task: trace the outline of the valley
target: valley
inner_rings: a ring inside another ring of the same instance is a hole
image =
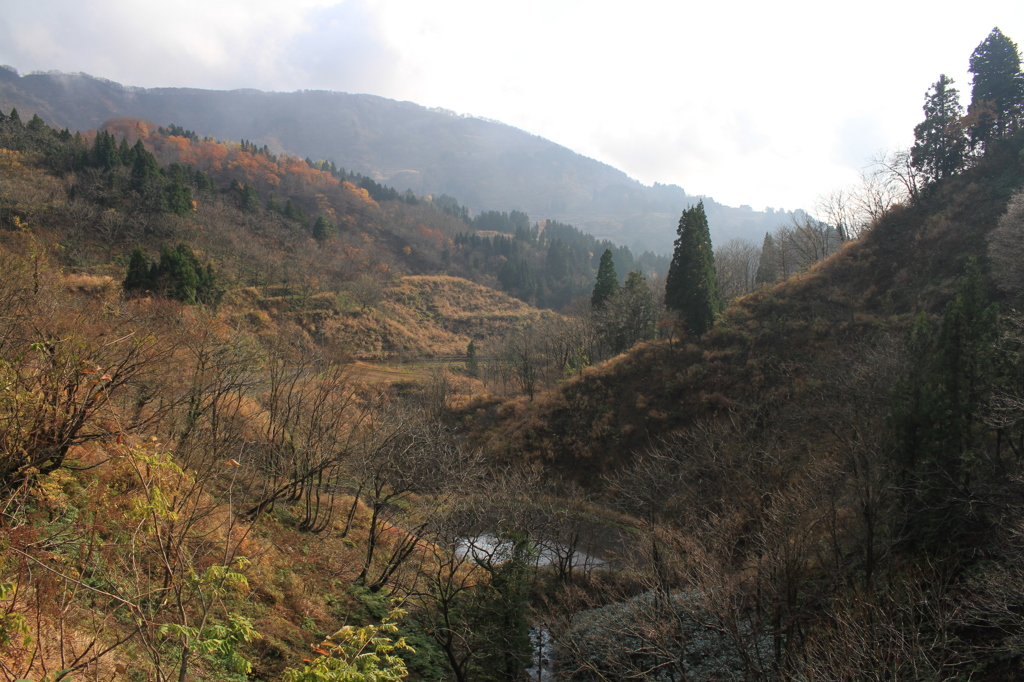
[[[269,93],[145,92],[83,77],[4,75],[0,95],[28,98],[0,118],[0,674],[3,680],[353,681],[698,680],[1020,679],[1024,662],[1024,394],[1024,275],[1024,100],[976,100],[968,112],[934,106],[947,92],[944,76],[929,91],[915,147],[857,189],[862,203],[757,229],[760,244],[716,239],[721,207],[660,186],[679,225],[673,255],[625,247],[615,230],[593,235],[558,179],[539,171],[516,187],[531,195],[536,181],[567,207],[499,200],[423,172],[419,188],[388,185],[384,152],[354,173],[318,152],[338,140],[302,137],[273,112],[292,101]],[[441,149],[463,149],[458,126],[486,128],[483,122],[359,96],[306,92],[299,98],[405,111],[430,131],[443,116],[451,138],[429,136]],[[242,126],[241,109],[192,106],[129,115],[119,107],[132,100],[166,108],[178,96],[244,108],[280,140],[225,138],[212,117]],[[1013,42],[995,30],[977,51],[1009,49],[1020,58]],[[522,144],[523,154],[567,158],[537,139]],[[391,135],[374,113],[395,155],[416,145]],[[591,168],[593,174],[618,182],[614,168]]]

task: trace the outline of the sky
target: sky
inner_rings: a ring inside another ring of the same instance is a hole
[[[43,71],[83,72],[129,85],[289,91],[315,89],[368,93],[501,121],[616,167],[644,183],[679,184],[690,194],[709,196],[726,205],[811,210],[827,192],[855,184],[860,170],[879,154],[911,146],[927,89],[943,72],[955,80],[965,106],[970,98],[969,57],[995,25],[1019,44],[1024,40],[1024,8],[1019,0],[938,1],[866,0],[855,2],[730,2],[563,0],[178,0],[173,3],[129,0],[0,0],[0,61],[24,73]]]

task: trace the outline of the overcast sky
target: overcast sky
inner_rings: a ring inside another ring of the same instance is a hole
[[[503,121],[620,168],[645,184],[672,183],[731,205],[813,208],[819,196],[855,181],[859,169],[881,150],[911,145],[926,90],[943,72],[955,79],[965,105],[970,94],[969,54],[995,25],[1018,43],[1024,40],[1024,6],[1020,0],[978,0],[972,3],[861,0],[857,2],[719,2],[528,0],[178,0],[174,3],[133,0],[0,0],[0,60],[24,73],[36,70],[80,71],[130,85],[274,90],[323,89],[369,93]]]

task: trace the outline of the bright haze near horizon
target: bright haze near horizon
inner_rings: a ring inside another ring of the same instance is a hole
[[[0,0],[0,61],[23,72],[55,70],[81,72],[134,86],[277,90],[321,89],[373,94],[502,121],[616,167],[644,183],[679,184],[691,195],[705,195],[732,206],[812,209],[822,194],[855,183],[859,171],[880,151],[910,146],[927,89],[944,73],[954,78],[965,107],[970,98],[969,57],[995,25],[1019,44],[1024,40],[1024,12],[1018,0],[931,3],[870,0],[856,3],[790,2],[690,3],[577,1],[367,0],[183,0],[173,3],[141,3],[136,0]]]

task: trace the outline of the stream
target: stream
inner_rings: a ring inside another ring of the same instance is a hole
[[[537,567],[557,566],[561,564],[567,565],[573,570],[587,571],[608,566],[608,561],[576,549],[570,555],[567,547],[555,542],[541,540],[534,543],[535,563]],[[480,561],[492,560],[501,563],[511,550],[512,542],[484,533],[461,541],[455,551],[462,557],[469,555]]]
[[[533,548],[535,563],[538,568],[554,566],[573,571],[580,570],[584,572],[609,566],[607,561],[579,550],[570,551],[567,547],[559,543],[541,540],[534,543]],[[528,679],[534,682],[551,682],[555,679],[553,654],[555,650],[555,643],[550,631],[546,624],[539,623],[531,626],[529,635],[532,646],[531,664],[526,671]],[[461,540],[456,550],[460,557],[470,556],[479,561],[502,563],[512,552],[512,542],[487,533]]]

